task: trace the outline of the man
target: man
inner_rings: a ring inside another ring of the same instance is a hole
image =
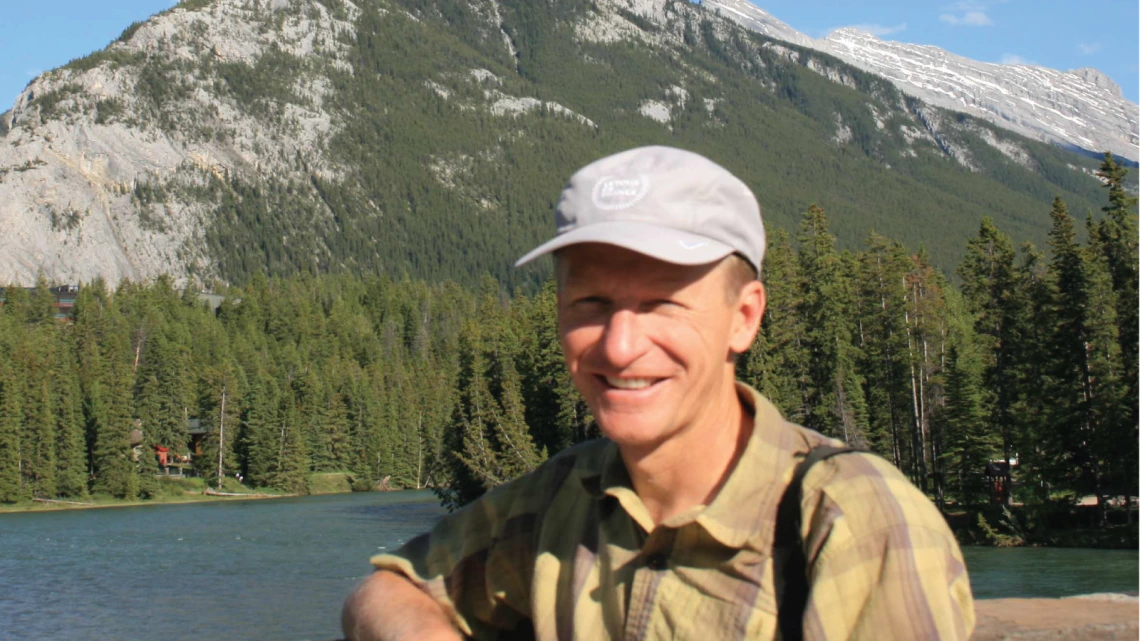
[[[574,174],[556,210],[557,236],[520,259],[519,264],[555,251],[560,336],[567,367],[606,438],[572,447],[525,476],[485,495],[393,553],[372,558],[377,569],[347,600],[342,621],[348,639],[536,638],[540,640],[787,639],[967,639],[974,625],[972,598],[961,553],[938,511],[893,466],[869,454],[843,452],[794,473],[808,452],[839,443],[785,421],[767,399],[734,379],[735,356],[749,349],[765,310],[765,290],[757,278],[766,246],[759,206],[747,187],[723,168],[696,154],[664,147],[645,147],[609,156]],[[795,604],[797,576],[803,592]]]

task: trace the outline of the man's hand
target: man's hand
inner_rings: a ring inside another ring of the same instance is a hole
[[[362,582],[346,600],[342,612],[342,628],[346,641],[462,641],[463,637],[452,625],[443,609],[432,599],[401,575],[386,571],[377,571]]]

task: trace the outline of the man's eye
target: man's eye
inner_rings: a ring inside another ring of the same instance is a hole
[[[600,297],[592,296],[587,296],[575,300],[573,304],[575,307],[595,309],[603,306],[607,304],[606,300]]]

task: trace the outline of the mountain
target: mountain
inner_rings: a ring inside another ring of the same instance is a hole
[[[1036,65],[986,63],[965,58],[936,47],[882,40],[867,32],[851,28],[837,29],[822,39],[810,39],[745,0],[706,0],[705,5],[757,32],[829,53],[859,68],[891,80],[900,90],[934,105],[974,115],[1031,138],[1052,142],[1096,153],[1110,152],[1128,159],[1138,160],[1137,146],[1140,141],[1140,106],[1123,98],[1120,87],[1104,74],[1091,68],[1062,71]]]
[[[129,28],[114,44],[35,79],[0,119],[0,282],[30,283],[40,272],[53,281],[145,279],[169,272],[177,280],[243,282],[256,273],[381,272],[474,283],[487,271],[512,286],[532,284],[548,274],[548,263],[513,272],[509,263],[550,233],[549,211],[572,170],[606,153],[641,144],[673,144],[703,153],[733,170],[755,189],[770,227],[793,227],[809,204],[824,206],[844,247],[857,247],[872,229],[928,251],[935,261],[952,268],[981,217],[992,216],[1013,238],[1044,241],[1050,200],[1060,194],[1075,211],[1099,211],[1104,191],[1092,174],[1097,161],[1007,131],[981,118],[938,108],[827,53],[776,38],[796,38],[774,22],[770,36],[739,25],[714,7],[667,0],[191,0]]]

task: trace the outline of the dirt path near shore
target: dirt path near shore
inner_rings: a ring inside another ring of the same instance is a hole
[[[981,600],[976,602],[978,624],[972,641],[1136,641],[1140,635],[1140,603],[1135,596],[1116,594],[1098,594],[1060,599],[1001,599]]]

